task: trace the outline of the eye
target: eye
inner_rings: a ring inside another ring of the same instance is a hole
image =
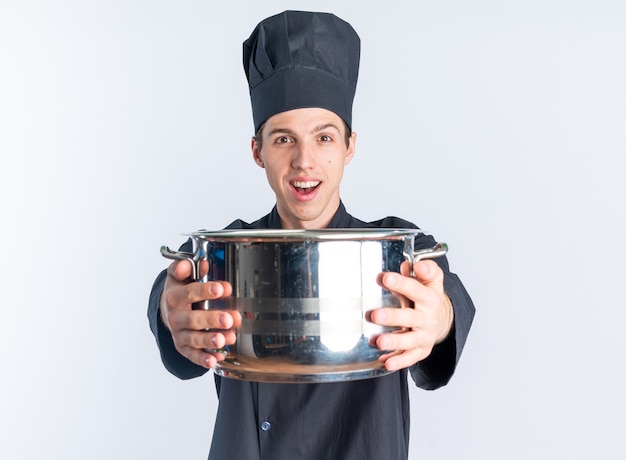
[[[323,142],[330,142],[332,141],[332,137],[329,135],[325,134],[320,136],[319,140]]]
[[[280,136],[275,139],[275,143],[278,144],[282,144],[291,143],[293,142],[291,138],[287,136]]]

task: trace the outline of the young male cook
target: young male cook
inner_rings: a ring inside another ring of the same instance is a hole
[[[456,275],[450,273],[446,257],[433,261],[415,262],[411,276],[406,262],[401,273],[385,273],[382,278],[383,287],[413,301],[414,308],[379,308],[370,315],[373,323],[406,328],[403,333],[383,334],[376,339],[376,346],[383,350],[400,350],[385,360],[385,368],[398,371],[372,379],[331,383],[284,384],[251,382],[215,376],[219,405],[209,458],[245,460],[320,459],[355,460],[372,459],[397,460],[408,457],[409,421],[408,374],[419,387],[432,390],[446,384],[454,372],[472,322],[474,305]],[[368,224],[349,215],[339,197],[343,171],[355,154],[356,134],[351,130],[353,101],[359,67],[360,39],[350,25],[332,14],[288,11],[263,20],[244,43],[244,66],[250,89],[255,132],[251,145],[254,161],[265,170],[269,184],[276,196],[276,205],[269,214],[250,224],[237,219],[227,227],[233,229],[416,228],[412,223],[391,216]],[[226,282],[189,283],[190,264],[176,261],[156,279],[151,295],[148,316],[166,369],[183,379],[201,376],[225,357],[219,353],[208,353],[206,349],[218,349],[235,341],[234,329],[242,319],[237,314],[223,311],[191,311],[191,302],[231,295],[231,286]],[[416,249],[435,245],[433,237],[423,235],[416,238]],[[180,249],[190,251],[190,241]]]

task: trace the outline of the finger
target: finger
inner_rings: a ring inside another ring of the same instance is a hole
[[[216,367],[219,362],[223,361],[225,357],[223,353],[219,352],[212,353],[205,350],[190,348],[192,347],[184,347],[178,350],[180,353],[192,362],[200,366],[211,369]]]
[[[415,309],[406,308],[386,307],[384,308],[379,308],[371,311],[368,318],[372,322],[383,326],[398,327],[404,327],[408,328],[415,327],[419,327],[420,316],[416,314]]]
[[[376,345],[380,350],[389,351],[378,359],[385,363],[385,367],[391,371],[411,366],[427,357],[432,351],[434,344],[431,334],[424,334],[419,331],[409,331],[401,333],[380,335],[376,340]]]
[[[381,277],[381,285],[390,291],[410,297],[408,294],[412,294],[414,290],[418,290],[424,287],[419,284],[416,279],[394,272],[384,272]]]
[[[430,286],[439,282],[443,283],[444,276],[443,272],[437,263],[431,260],[424,260],[415,262],[414,261],[412,273],[410,270],[410,265],[408,262],[404,262],[401,266],[400,272],[403,276],[415,278],[422,284],[426,286]]]
[[[208,331],[200,331],[182,330],[176,336],[175,343],[180,348],[189,347],[195,349],[207,350],[224,348],[225,346],[234,344],[236,340],[236,334],[234,330]]]
[[[193,271],[192,263],[188,260],[179,260],[171,263],[168,268],[168,275],[174,278],[179,281],[187,280],[191,278]],[[208,261],[202,260],[200,263],[200,273],[196,275],[199,279],[205,276],[208,271],[209,266]]]
[[[437,294],[443,292],[443,277],[439,278],[437,277],[427,285],[414,278],[393,272],[387,272],[382,275],[381,280],[383,287],[395,293],[405,297],[416,303],[420,303],[429,304],[436,301]]]
[[[435,338],[433,334],[428,331],[418,330],[413,331],[404,331],[399,333],[385,334],[379,336],[376,340],[376,347],[383,351],[404,351],[416,349],[422,349],[430,352],[430,351],[434,345]]]
[[[236,342],[236,335],[235,330],[214,331],[194,331],[186,330],[180,331],[173,335],[175,348],[184,356],[193,362],[204,367],[213,368],[219,362],[224,360],[227,354],[221,349]]]
[[[390,354],[385,357],[381,357],[380,361],[384,362],[385,368],[389,371],[394,371],[407,368],[425,359],[430,354],[430,350],[420,348],[398,353]]]
[[[398,355],[402,353],[402,351],[391,351],[393,352],[389,352],[382,355],[378,358],[379,361],[384,363],[385,362],[390,358],[393,356]]]
[[[173,310],[168,316],[168,322],[173,332],[185,330],[198,331],[204,331],[210,329],[217,329],[226,330],[235,326],[235,319],[232,313],[228,311],[210,310]]]
[[[422,296],[426,295],[427,289],[426,287],[415,279],[395,272],[387,272],[382,274],[381,279],[381,283],[385,289],[400,295],[413,301],[419,300]]]
[[[440,329],[442,319],[435,309],[420,304],[416,304],[415,308],[381,308],[372,311],[370,315],[370,321],[383,326],[426,331],[428,332]]]
[[[424,260],[413,263],[413,271],[415,278],[423,284],[429,286],[440,283],[443,283],[443,279],[444,277],[443,272],[439,266],[434,261],[430,260]]]
[[[197,282],[188,284],[181,286],[173,287],[166,292],[166,301],[169,306],[173,306],[190,308],[192,303],[208,299],[210,300],[229,296],[232,292],[232,287],[229,282],[221,281],[212,281],[204,283]]]
[[[187,260],[179,260],[171,263],[168,267],[168,275],[180,281],[185,280],[190,277],[192,272],[192,268],[191,263]]]

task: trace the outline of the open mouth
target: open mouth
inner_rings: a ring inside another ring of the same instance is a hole
[[[293,181],[291,184],[298,193],[305,195],[312,193],[321,183],[321,181]]]

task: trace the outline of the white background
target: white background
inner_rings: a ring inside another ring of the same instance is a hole
[[[252,162],[249,147],[252,125],[247,88],[241,64],[241,44],[260,19],[287,9],[330,11],[350,22],[362,37],[362,63],[353,123],[358,134],[357,155],[346,171],[341,195],[351,213],[367,221],[395,214],[412,221],[450,245],[449,259],[476,301],[477,316],[456,375],[448,386],[433,393],[412,389],[411,459],[625,459],[623,351],[625,226],[626,83],[626,4],[620,0],[501,0],[400,2],[144,0],[60,1],[0,0],[0,198],[2,255],[0,337],[0,459],[203,459],[208,453],[216,404],[212,376],[179,382],[162,367],[145,315],[153,277],[168,263],[159,255],[159,245],[179,246],[183,233],[203,228],[220,229],[238,216],[251,222],[270,210],[274,202],[263,172]]]

